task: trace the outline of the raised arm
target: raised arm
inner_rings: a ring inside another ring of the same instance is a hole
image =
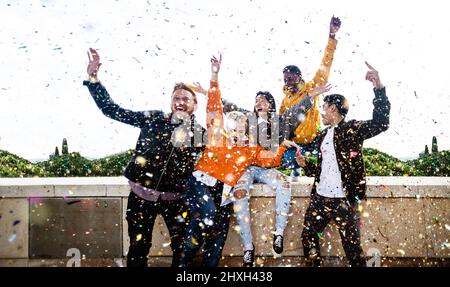
[[[222,134],[224,125],[223,112],[223,106],[221,100],[221,92],[219,88],[218,79],[218,72],[219,74],[222,58],[221,53],[218,60],[214,55],[211,59],[211,68],[212,74],[210,83],[210,87],[208,91],[208,95],[206,109],[206,116],[208,136],[208,145],[214,146],[221,145],[225,145],[225,138]]]
[[[320,85],[328,82],[330,72],[332,63],[334,58],[334,53],[336,48],[337,42],[335,38],[336,33],[340,30],[341,22],[339,18],[333,15],[330,22],[330,26],[328,42],[325,51],[320,67],[314,76],[313,81],[315,85]]]
[[[100,82],[98,79],[98,72],[101,65],[99,55],[97,51],[91,48],[89,49],[88,54],[89,63],[87,69],[89,80],[83,82],[83,85],[87,86],[91,95],[99,109],[101,110],[103,114],[112,119],[128,124],[138,127],[142,127],[147,119],[154,113],[154,111],[138,112],[129,110],[122,108],[113,101],[106,89]]]
[[[390,121],[389,119],[390,113],[390,103],[386,95],[386,90],[383,84],[382,84],[377,70],[374,69],[371,65],[366,62],[366,64],[369,69],[366,75],[366,80],[372,82],[374,89],[375,97],[373,101],[374,108],[371,120],[363,121],[356,121],[355,124],[356,131],[360,137],[360,138],[364,140],[375,136],[388,129]]]

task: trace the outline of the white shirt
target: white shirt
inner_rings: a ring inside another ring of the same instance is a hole
[[[320,181],[317,187],[317,193],[322,196],[330,198],[345,198],[345,194],[344,194],[340,171],[338,166],[334,144],[334,127],[329,128],[320,147],[322,155],[322,163],[321,168]]]

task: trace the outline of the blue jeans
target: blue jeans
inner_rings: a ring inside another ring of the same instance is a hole
[[[253,241],[250,224],[249,194],[250,188],[254,182],[266,184],[276,191],[276,212],[275,235],[283,235],[288,222],[288,215],[290,207],[291,195],[291,189],[289,185],[286,181],[284,175],[274,169],[269,169],[256,166],[250,166],[245,173],[241,177],[233,190],[245,190],[247,194],[246,198],[237,199],[234,203],[234,207],[236,218],[240,228],[240,233],[241,241],[244,247],[244,251],[253,249],[252,241]]]
[[[297,149],[293,147],[292,148],[288,148],[284,153],[282,159],[282,166],[293,170],[292,176],[299,176],[300,174],[298,170],[300,167],[297,162],[295,158],[295,156]],[[301,148],[301,153],[303,156],[307,152],[313,153],[314,149],[314,144],[313,143],[307,144],[298,144]]]
[[[202,251],[203,257],[201,266],[212,267],[218,266],[219,262],[228,232],[231,213],[232,215],[232,204],[220,206],[222,194],[223,185],[220,181],[213,187],[208,186],[196,180],[195,176],[190,176],[188,180],[188,190],[183,198],[190,211],[191,219],[186,231],[185,240],[182,247],[182,256],[180,262],[180,267],[185,267],[191,265],[198,250],[202,247]]]

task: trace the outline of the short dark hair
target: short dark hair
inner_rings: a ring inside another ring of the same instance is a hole
[[[283,73],[284,73],[288,72],[293,73],[301,77],[302,77],[302,74],[300,70],[297,66],[293,65],[289,65],[287,66],[283,69]]]
[[[189,92],[193,95],[195,104],[197,104],[197,98],[195,93],[190,87],[185,84],[181,82],[175,84],[172,94],[177,90],[185,90]]]
[[[342,95],[338,94],[333,94],[325,96],[324,101],[326,103],[329,105],[335,105],[339,113],[344,117],[347,115],[349,108],[349,103],[347,99]]]

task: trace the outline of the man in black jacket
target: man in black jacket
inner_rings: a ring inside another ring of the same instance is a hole
[[[193,171],[195,163],[203,149],[201,139],[194,142],[194,135],[198,136],[204,134],[204,129],[196,123],[193,113],[198,105],[195,93],[187,86],[181,83],[175,85],[172,95],[171,114],[166,114],[159,110],[136,112],[122,108],[113,101],[103,85],[98,81],[97,74],[101,64],[98,52],[91,48],[88,53],[89,61],[87,72],[90,80],[84,82],[95,102],[104,115],[115,120],[137,127],[141,129],[133,157],[126,168],[124,175],[129,181],[131,191],[129,196],[126,215],[130,245],[127,258],[127,267],[147,266],[147,258],[152,242],[152,232],[156,215],[161,213],[166,223],[171,239],[171,248],[173,252],[172,266],[178,266],[181,253],[181,246],[185,232],[187,217],[187,210],[180,196],[187,190],[187,178]],[[180,125],[190,123],[190,131],[186,132]]]
[[[360,218],[358,206],[362,200],[366,200],[366,188],[365,171],[362,153],[363,141],[388,130],[389,122],[390,104],[384,87],[381,82],[377,71],[367,63],[369,70],[366,75],[366,79],[372,82],[374,86],[375,99],[373,101],[374,107],[372,119],[365,121],[344,121],[349,108],[348,103],[344,96],[336,94],[326,96],[324,100],[322,118],[323,122],[328,128],[324,130],[316,137],[316,149],[318,153],[317,162],[312,157],[306,158],[297,151],[296,158],[299,165],[304,168],[307,176],[311,176],[315,178],[311,193],[311,200],[305,215],[302,242],[305,256],[310,264],[317,266],[321,265],[319,238],[332,218],[337,224],[346,256],[351,266],[365,266],[366,262],[360,242]]]

